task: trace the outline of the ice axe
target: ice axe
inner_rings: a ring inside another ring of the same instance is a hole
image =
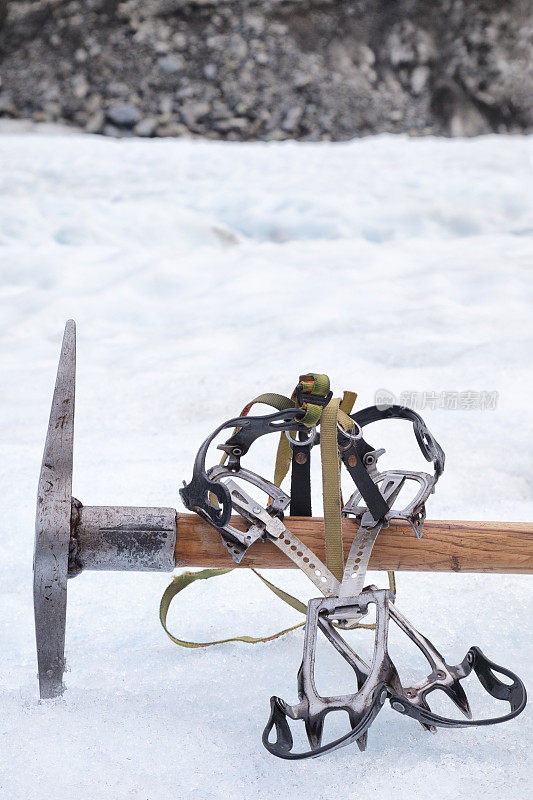
[[[193,514],[178,514],[175,508],[158,508],[111,506],[85,506],[72,496],[76,351],[75,321],[68,320],[64,334],[38,486],[34,560],[34,604],[40,695],[42,699],[56,697],[63,692],[64,653],[67,595],[67,581],[84,570],[172,571],[177,565],[201,567],[235,566],[208,524]],[[424,537],[419,541],[411,535],[408,523],[392,521],[372,552],[369,569],[431,571],[533,573],[533,538],[531,524],[514,522],[472,522],[439,520],[425,522]],[[289,517],[286,521],[293,532],[321,558],[325,558],[321,519],[314,517]],[[272,543],[256,544],[240,563],[241,567],[289,568],[295,566]],[[344,519],[343,534],[350,544],[358,526],[352,519]]]

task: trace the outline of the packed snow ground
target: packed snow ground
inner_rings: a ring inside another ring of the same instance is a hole
[[[378,387],[394,391],[498,391],[496,411],[427,409],[422,412],[447,454],[447,469],[429,506],[429,518],[532,520],[531,463],[531,261],[533,254],[531,139],[491,137],[467,141],[378,137],[346,144],[220,144],[185,141],[118,141],[82,136],[16,136],[0,137],[1,384],[0,684],[0,795],[7,800],[112,800],[315,798],[319,800],[483,797],[487,800],[527,794],[533,729],[531,710],[504,726],[428,734],[386,706],[372,727],[366,754],[349,747],[322,759],[290,764],[269,756],[259,741],[272,693],[295,702],[302,631],[264,645],[229,644],[208,649],[181,650],[161,630],[156,611],[168,574],[85,573],[69,583],[65,698],[38,703],[32,607],[31,571],[35,492],[63,326],[69,316],[78,322],[78,368],[74,494],[87,504],[180,505],[176,487],[190,476],[194,453],[206,434],[261,390],[290,391],[302,370],[328,371],[335,387],[357,389],[359,408],[372,403]],[[532,686],[530,579],[524,576],[440,575],[404,573],[399,576],[399,606],[454,664],[476,643],[495,661],[514,669]],[[181,636],[203,640],[239,633],[266,634],[299,619],[244,570],[192,587],[170,614],[170,627]],[[388,448],[389,467],[424,467],[408,429],[398,422],[370,440]],[[417,676],[425,667],[407,641],[395,635],[391,651],[403,675]],[[320,677],[325,692],[348,689],[343,670],[339,687],[336,654],[323,650]],[[312,597],[304,577],[291,570],[275,576],[287,589]],[[271,474],[273,457],[265,446],[251,466]],[[481,699],[476,707],[488,715],[492,706]]]

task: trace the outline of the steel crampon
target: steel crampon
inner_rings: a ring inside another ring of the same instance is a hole
[[[275,394],[263,394],[247,405],[241,415],[220,425],[202,444],[195,459],[192,480],[179,491],[185,505],[216,529],[234,561],[239,563],[250,546],[259,541],[271,541],[305,573],[322,595],[307,603],[303,655],[297,681],[298,703],[291,705],[277,697],[271,698],[271,713],[263,734],[263,744],[270,753],[287,760],[315,757],[355,741],[361,750],[366,749],[368,729],[387,700],[395,711],[418,721],[424,729],[485,725],[512,719],[526,707],[526,692],[523,683],[513,672],[490,661],[477,646],[470,647],[464,659],[454,667],[448,664],[431,642],[414,628],[395,606],[394,580],[386,590],[366,583],[366,573],[372,549],[380,532],[393,518],[408,521],[416,537],[422,537],[426,503],[444,469],[445,454],[419,415],[409,408],[393,405],[384,408],[373,406],[351,413],[356,394],[345,391],[343,399],[333,398],[327,376],[316,373],[302,375],[291,397]],[[394,418],[410,422],[422,456],[433,465],[433,474],[410,470],[378,470],[378,461],[385,451],[369,444],[363,435],[370,424]],[[327,560],[325,564],[284,525],[284,513],[311,516],[310,464],[313,448],[320,446]],[[318,629],[355,672],[353,694],[323,697],[316,690],[314,672]],[[417,646],[429,664],[429,673],[414,684],[404,685],[388,652],[388,635],[390,620]],[[241,461],[258,438],[275,432],[279,437],[274,482],[242,466]],[[462,682],[473,672],[491,698],[508,704],[505,714],[474,720]],[[358,656],[341,631],[362,627],[374,628],[374,648],[370,664]],[[323,722],[330,711],[346,711],[350,727],[345,734],[323,745]],[[431,710],[428,698],[437,689],[447,694],[462,714],[459,718],[445,718]],[[340,516],[352,516],[359,525],[347,556],[344,560]],[[310,749],[295,753],[290,721],[303,721]],[[208,449],[231,428],[233,433],[217,447],[223,451],[222,463],[207,467]],[[340,472],[342,464],[355,484],[353,493],[343,505],[341,497]],[[261,417],[248,413],[255,402],[270,405],[277,410]],[[375,610],[375,626],[362,623],[371,605]],[[279,487],[291,470],[290,496]],[[279,594],[300,609],[302,604],[279,590]],[[231,521],[232,513],[242,520],[238,527]],[[413,487],[407,502],[398,501]],[[256,499],[259,491],[265,498],[260,502]]]

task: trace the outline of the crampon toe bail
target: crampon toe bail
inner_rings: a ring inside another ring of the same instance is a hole
[[[427,704],[416,705],[404,694],[390,696],[390,704],[394,710],[419,721],[424,724],[439,727],[460,728],[490,725],[509,721],[519,715],[525,708],[527,701],[527,695],[525,686],[519,677],[511,671],[487,659],[478,647],[473,646],[469,650],[462,662],[454,670],[460,675],[460,679],[467,678],[473,669],[484,689],[495,699],[509,703],[510,711],[506,714],[494,717],[478,719],[456,719],[443,717],[432,712]],[[499,673],[511,679],[511,685],[498,679],[494,673]],[[460,704],[456,702],[460,709]]]
[[[293,738],[288,721],[285,701],[273,696],[270,702],[271,713],[262,735],[262,742],[266,749],[273,755],[286,760],[300,760],[317,757],[334,751],[355,741],[361,751],[366,750],[368,730],[382,707],[387,696],[386,686],[384,684],[376,687],[372,703],[358,722],[344,735],[325,745],[321,744],[307,751],[301,752],[292,752]],[[273,729],[276,733],[276,741],[272,742],[268,739]],[[325,711],[324,718],[329,713]]]

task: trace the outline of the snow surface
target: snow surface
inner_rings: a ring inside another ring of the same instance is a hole
[[[193,457],[204,436],[261,390],[289,392],[303,370],[328,371],[335,387],[357,389],[361,408],[373,402],[375,389],[499,391],[496,411],[426,409],[423,414],[447,453],[447,468],[429,507],[429,518],[531,520],[531,259],[533,252],[531,139],[499,136],[459,141],[380,136],[346,144],[229,144],[192,141],[118,141],[85,136],[13,135],[0,137],[1,380],[1,509],[0,796],[9,800],[220,798],[433,798],[527,796],[533,723],[530,709],[508,725],[431,734],[386,707],[371,728],[367,753],[345,748],[326,758],[293,764],[269,756],[259,741],[272,693],[295,702],[302,631],[264,645],[233,644],[192,651],[176,648],[161,630],[156,611],[168,574],[85,573],[69,583],[65,698],[38,703],[31,583],[35,491],[64,321],[72,315],[78,322],[78,370],[74,493],[86,504],[180,505],[176,487],[190,476]],[[456,664],[475,643],[497,662],[514,669],[532,686],[531,603],[527,576],[399,574],[399,607]],[[186,638],[209,639],[239,633],[264,634],[298,621],[298,615],[273,597],[250,572],[240,571],[191,588],[169,615],[170,628]],[[390,466],[423,467],[408,430],[393,422],[375,443],[388,447]],[[419,675],[424,666],[408,643],[396,634],[391,651],[403,675]],[[337,691],[337,656],[324,650],[320,679],[326,691]],[[289,571],[275,573],[283,586],[308,598],[315,593],[302,575]],[[271,442],[250,465],[271,474],[273,458]],[[478,708],[488,714],[492,707],[480,698]]]

